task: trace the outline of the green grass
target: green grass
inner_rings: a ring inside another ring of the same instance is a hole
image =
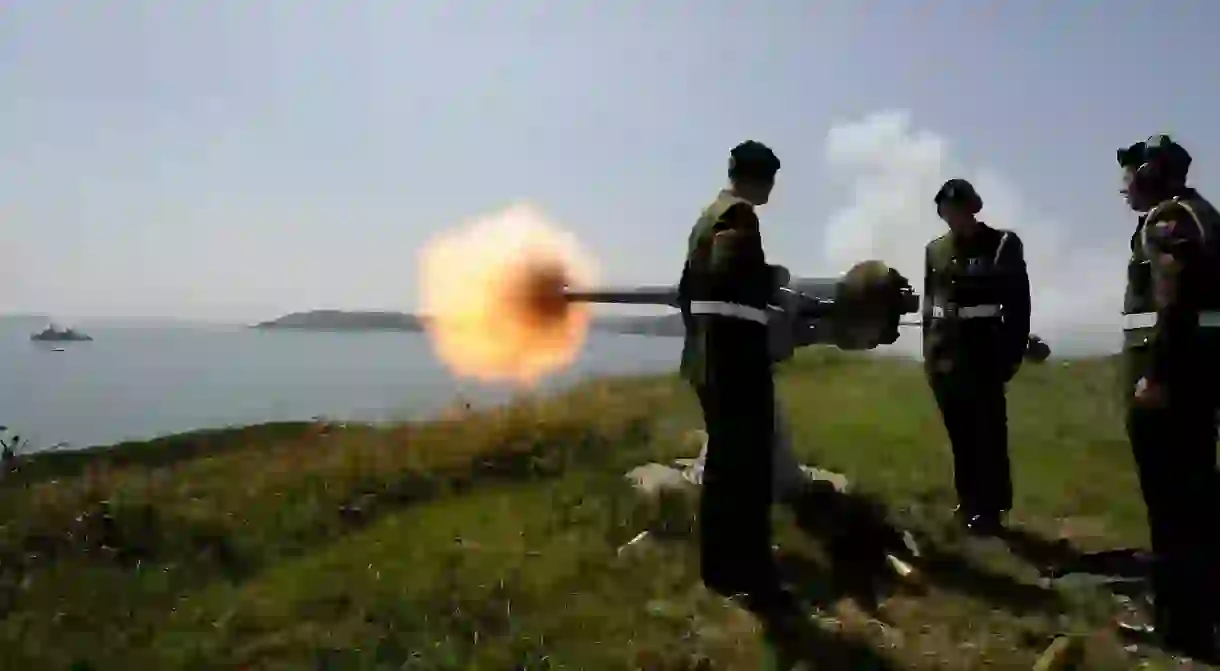
[[[680,523],[670,538],[619,556],[614,550],[664,514],[639,502],[622,481],[623,472],[643,462],[690,455],[684,436],[699,425],[692,395],[673,377],[602,380],[563,395],[448,420],[381,428],[285,424],[191,434],[83,454],[34,457],[0,485],[0,629],[4,669],[84,669],[757,669],[768,653],[753,618],[701,589],[695,545]],[[892,589],[874,616],[837,594],[821,543],[798,534],[785,510],[776,509],[777,537],[800,588],[818,599],[819,623],[789,650],[820,668],[1027,668],[1057,633],[1086,637],[1089,669],[1133,668],[1106,628],[1106,598],[1088,593],[1058,593],[1036,586],[1036,570],[1018,552],[997,540],[966,540],[949,524],[951,470],[944,432],[917,365],[812,351],[785,367],[779,382],[801,458],[848,475],[857,489],[886,503],[892,520],[917,532],[931,552],[921,589]],[[1013,520],[1034,538],[1066,538],[1087,549],[1144,542],[1143,513],[1122,426],[1111,362],[1053,362],[1024,369],[1009,392],[1016,503]]]

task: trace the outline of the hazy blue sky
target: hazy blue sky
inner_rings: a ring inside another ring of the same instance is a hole
[[[952,172],[980,178],[991,221],[1030,234],[1029,253],[1043,258],[1035,282],[1047,300],[1036,318],[1053,331],[1112,312],[1131,218],[1116,195],[1115,147],[1164,130],[1177,136],[1196,155],[1195,182],[1220,197],[1220,107],[1216,89],[1220,4],[1204,2],[892,1],[517,2],[308,0],[10,1],[0,5],[0,239],[8,257],[0,269],[0,312],[247,319],[314,307],[412,308],[416,301],[415,253],[431,234],[524,199],[576,233],[611,281],[673,281],[679,271],[685,236],[699,209],[721,184],[728,148],[747,137],[771,143],[784,162],[779,189],[763,216],[768,254],[800,274],[837,269],[860,252],[919,260],[928,235],[940,231],[928,204],[937,181]]]

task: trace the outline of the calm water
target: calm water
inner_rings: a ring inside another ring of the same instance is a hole
[[[43,324],[0,324],[0,423],[14,428],[41,448],[61,443],[81,447],[201,428],[316,417],[372,421],[400,419],[433,413],[460,394],[479,404],[506,398],[512,391],[453,379],[434,358],[424,337],[419,334],[266,332],[232,327],[156,328],[80,326],[96,339],[92,342],[63,344],[63,353],[29,341],[29,334]],[[594,375],[674,370],[682,341],[678,339],[593,334],[574,368],[543,385],[551,390]]]

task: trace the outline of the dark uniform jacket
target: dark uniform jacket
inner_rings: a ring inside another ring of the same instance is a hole
[[[1142,217],[1132,238],[1124,310],[1124,346],[1129,383],[1134,384],[1141,377],[1163,384],[1207,380],[1197,374],[1205,371],[1209,378],[1215,362],[1220,322],[1220,214],[1192,188],[1179,196],[1159,204]]]
[[[721,192],[713,203],[705,209],[690,233],[687,256],[679,288],[679,300],[686,329],[681,368],[682,376],[695,385],[723,382],[734,384],[760,375],[769,375],[771,362],[767,326],[767,307],[775,291],[773,270],[765,261],[757,217],[751,204],[726,190]]]
[[[928,243],[926,254],[923,317],[923,341],[925,361],[930,372],[939,373],[959,372],[997,374],[1007,379],[1016,371],[1025,353],[1029,333],[1031,304],[1029,282],[1022,242],[1016,233],[982,225],[970,239],[959,239],[950,233]]]

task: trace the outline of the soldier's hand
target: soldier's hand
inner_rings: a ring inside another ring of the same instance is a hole
[[[1136,404],[1142,407],[1163,407],[1166,401],[1166,397],[1163,386],[1157,382],[1151,381],[1147,377],[1142,377],[1136,384],[1134,392],[1134,399]]]

